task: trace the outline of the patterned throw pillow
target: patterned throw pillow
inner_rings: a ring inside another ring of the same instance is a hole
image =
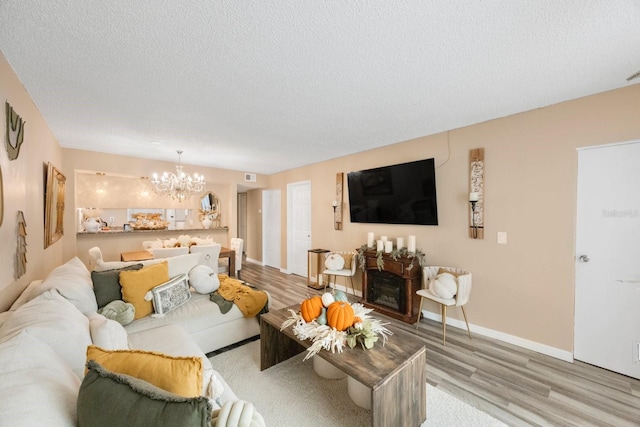
[[[188,276],[183,274],[153,288],[146,294],[145,299],[152,301],[155,314],[152,314],[152,317],[161,317],[168,312],[180,306],[190,300],[191,294],[189,287]]]

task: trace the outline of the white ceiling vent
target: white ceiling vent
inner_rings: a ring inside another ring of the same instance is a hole
[[[256,174],[254,173],[245,173],[245,181],[248,182],[256,182]]]

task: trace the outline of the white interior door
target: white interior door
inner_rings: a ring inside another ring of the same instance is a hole
[[[575,324],[574,355],[576,359],[640,379],[640,166],[640,141],[636,142],[578,150],[578,183],[576,249]]]
[[[306,181],[287,185],[288,196],[288,201],[287,205],[288,209],[288,258],[289,272],[305,277],[307,276],[307,262],[308,252],[311,242],[311,186],[310,182]]]
[[[262,209],[263,213],[262,217],[263,241],[263,246],[262,255],[264,265],[280,268],[281,240],[281,194],[280,190],[267,190],[262,192]]]

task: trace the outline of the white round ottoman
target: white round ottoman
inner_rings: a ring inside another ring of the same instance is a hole
[[[372,400],[371,389],[365,385],[361,383],[355,379],[349,376],[347,379],[348,393],[353,402],[358,406],[371,411],[372,405]]]
[[[332,365],[320,357],[314,355],[313,360],[313,364],[314,370],[318,376],[327,379],[343,379],[346,375],[345,373]]]

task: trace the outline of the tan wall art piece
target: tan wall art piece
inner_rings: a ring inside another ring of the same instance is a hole
[[[48,162],[46,176],[45,213],[45,240],[44,245],[45,249],[63,236],[64,232],[63,228],[65,188],[66,177],[56,168]]]
[[[5,103],[6,119],[6,133],[5,144],[9,160],[13,160],[17,159],[22,144],[24,139],[24,128],[26,123],[22,119],[13,109],[7,100]]]
[[[469,237],[476,239],[484,239],[484,196],[485,192],[484,177],[484,148],[479,148],[470,150],[470,181],[469,208],[470,212],[469,221]]]
[[[15,275],[16,280],[26,273],[26,267],[27,261],[26,252],[27,252],[26,245],[27,247],[26,238],[27,233],[26,230],[26,222],[22,211],[18,211],[17,226],[17,248],[16,252]]]
[[[336,196],[334,208],[334,230],[342,230],[343,204],[343,181],[344,173],[336,173]]]

